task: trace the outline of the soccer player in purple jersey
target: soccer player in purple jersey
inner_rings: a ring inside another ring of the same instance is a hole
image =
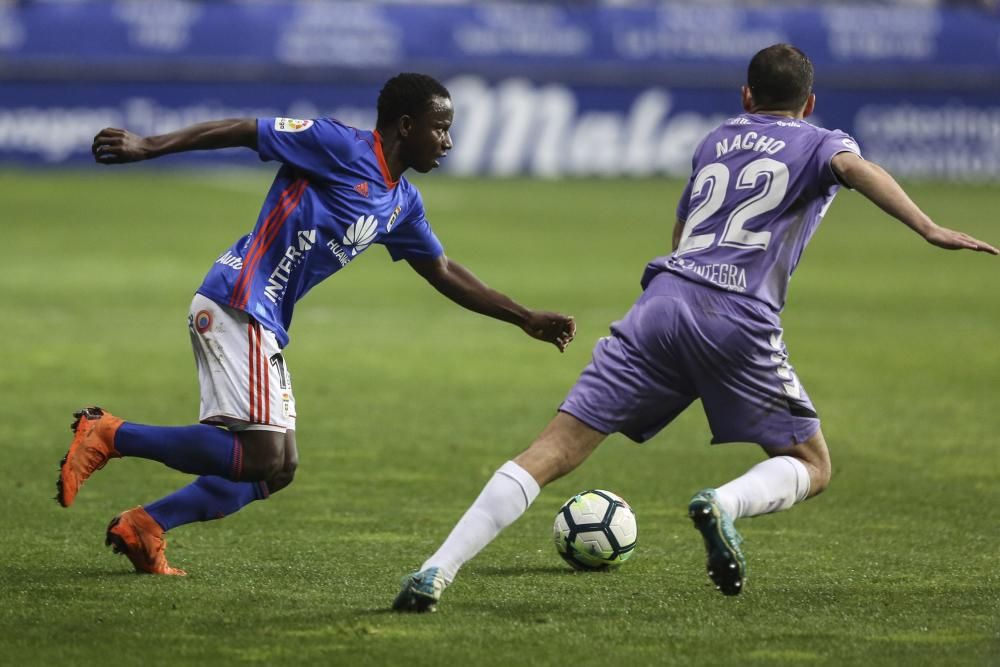
[[[611,326],[611,335],[599,340],[588,365],[550,423],[527,450],[500,467],[436,553],[405,579],[392,607],[401,611],[431,611],[460,568],[526,510],[544,485],[576,469],[611,432],[642,443],[664,428],[696,399],[701,399],[715,443],[744,442],[760,444],[768,458],[726,485],[696,492],[687,509],[706,546],[708,575],[725,596],[742,591],[747,569],[733,520],[783,510],[823,491],[830,479],[830,458],[814,407],[789,362],[779,318],[789,279],[806,245],[841,185],[855,189],[936,247],[998,253],[997,249],[965,234],[935,225],[882,168],[863,159],[855,141],[842,132],[825,130],[803,121],[814,109],[812,64],[798,48],[778,43],[757,53],[749,64],[747,85],[742,88],[743,113],[710,132],[695,151],[692,174],[678,205],[672,254],[649,262],[641,282],[644,291],[625,317]]]
[[[140,137],[121,129],[103,129],[94,139],[92,150],[96,162],[107,164],[134,162],[179,152],[243,146],[281,164],[253,231],[238,240],[216,260],[194,297],[189,314],[189,328],[199,374],[201,393],[200,424],[178,427],[150,426],[126,422],[95,406],[76,413],[73,442],[61,466],[57,499],[62,506],[71,506],[81,485],[110,459],[124,456],[151,459],[199,477],[193,483],[162,499],[117,515],[107,529],[107,544],[128,557],[138,572],[182,576],[184,572],[166,563],[164,532],[191,522],[222,518],[291,484],[296,469],[295,406],[290,377],[282,354],[296,302],[318,283],[340,270],[371,245],[384,244],[394,261],[402,259],[446,297],[465,308],[518,326],[531,336],[564,350],[575,334],[574,318],[556,313],[528,309],[478,280],[469,270],[446,256],[427,220],[419,191],[402,176],[409,167],[421,173],[432,171],[451,148],[452,103],[449,92],[433,77],[406,72],[387,81],[378,97],[376,130],[364,132],[329,119],[260,118],[205,122],[160,136]]]

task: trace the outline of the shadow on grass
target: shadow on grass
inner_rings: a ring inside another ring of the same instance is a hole
[[[12,582],[16,581],[33,582],[44,580],[51,583],[59,581],[66,583],[71,583],[75,581],[85,581],[90,582],[103,580],[114,581],[120,581],[132,578],[140,580],[155,580],[168,578],[144,573],[140,573],[129,569],[120,569],[112,567],[103,568],[91,566],[86,568],[75,565],[54,565],[48,564],[43,568],[35,568],[24,566],[6,566],[0,567],[0,582]],[[169,577],[169,579],[184,580],[188,577]]]
[[[565,566],[556,565],[550,566],[515,566],[480,566],[475,569],[474,576],[482,576],[505,577],[525,575],[540,574],[563,576],[602,576],[615,573],[613,569],[598,571],[578,571]]]

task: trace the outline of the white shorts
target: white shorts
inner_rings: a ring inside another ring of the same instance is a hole
[[[246,313],[217,303],[198,293],[191,302],[188,323],[201,389],[200,422],[219,425],[235,430],[268,430],[282,432],[295,428],[295,405],[289,373],[275,335]]]

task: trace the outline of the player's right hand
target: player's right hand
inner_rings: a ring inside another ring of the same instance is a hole
[[[521,326],[526,333],[534,338],[551,343],[563,352],[575,337],[576,329],[575,319],[571,316],[563,315],[559,313],[544,311],[531,311],[527,319]]]
[[[104,164],[118,164],[139,161],[147,158],[147,152],[144,145],[144,139],[123,129],[113,128],[104,128],[95,136],[92,146],[92,153],[96,162]]]

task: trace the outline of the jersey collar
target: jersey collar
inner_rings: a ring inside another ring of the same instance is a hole
[[[378,130],[373,130],[374,144],[373,149],[375,154],[386,186],[391,189],[397,185],[398,180],[392,180],[391,175],[382,148],[382,139]]]

